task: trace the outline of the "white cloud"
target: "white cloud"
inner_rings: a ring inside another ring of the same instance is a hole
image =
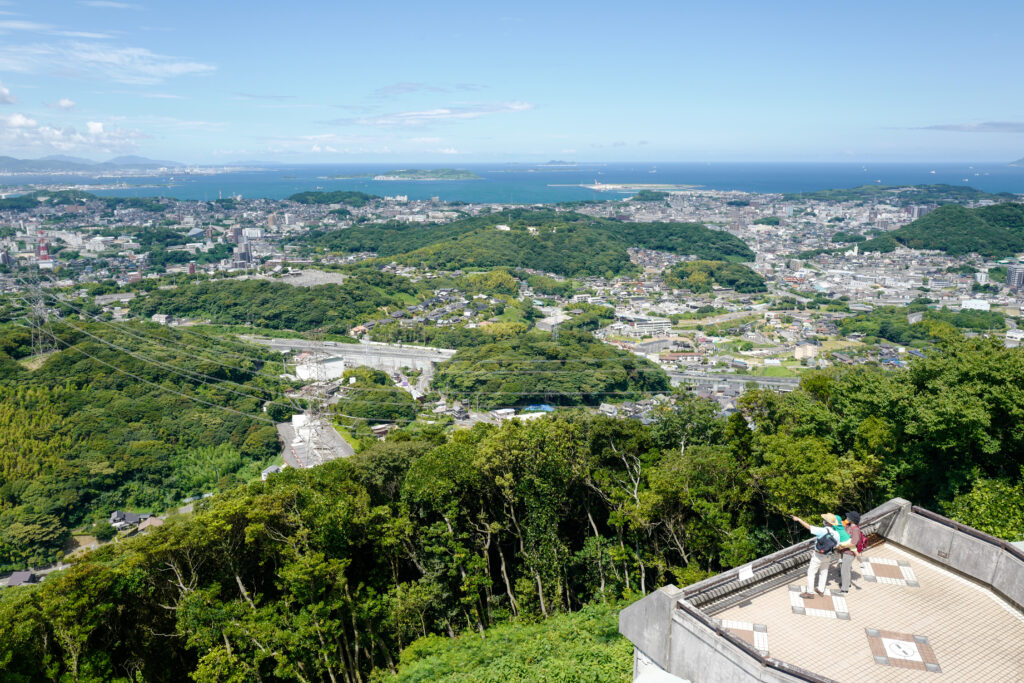
[[[291,100],[297,97],[293,95],[273,94],[257,94],[251,93],[239,92],[235,94],[236,98],[241,99],[266,100],[273,101],[278,101]]]
[[[8,45],[0,47],[0,71],[12,71],[22,73],[58,73],[62,75],[81,76],[110,80],[127,84],[152,85],[177,76],[207,73],[216,70],[214,66],[197,62],[154,53],[144,48],[117,48],[104,45],[76,42],[65,44]]]
[[[180,100],[187,99],[183,96],[174,94],[162,93],[148,93],[143,95],[143,97],[153,99]]]
[[[64,37],[90,39],[108,39],[112,37],[111,35],[107,34],[93,32],[79,31],[54,30],[49,32],[50,34]]]
[[[54,28],[50,25],[36,22],[20,20],[2,20],[0,23],[0,32],[28,31],[31,32],[48,32]]]
[[[130,121],[135,125],[140,125],[149,130],[156,129],[173,131],[192,130],[206,130],[211,131],[222,130],[229,125],[225,122],[185,119],[170,116],[154,115],[146,115],[129,118],[123,117],[119,120]]]
[[[71,31],[58,28],[52,25],[38,22],[21,20],[0,20],[0,34],[16,32],[20,31],[24,32],[43,33],[51,35],[73,38],[98,39],[107,39],[112,36],[103,33],[82,31]]]
[[[58,152],[101,153],[121,153],[133,151],[137,148],[137,141],[145,136],[140,131],[117,128],[109,128],[100,122],[89,122],[84,133],[72,127],[63,128],[40,124],[36,121],[21,114],[16,114],[9,117],[0,117],[0,146],[11,153],[29,156]]]
[[[57,107],[61,109],[68,110],[72,109],[77,105],[74,101],[68,98],[61,98],[57,103]]]
[[[266,140],[267,146],[262,150],[249,150],[254,154],[262,154],[266,153],[275,154],[303,155],[313,153],[333,152],[339,154],[388,154],[392,151],[388,145],[388,140],[377,136],[341,135],[328,133],[322,134],[291,137],[277,137]]]
[[[4,119],[4,120],[8,128],[33,128],[37,126],[37,122],[35,120],[31,119],[20,113],[16,113]]]
[[[453,85],[437,85],[418,82],[398,82],[375,89],[369,96],[373,99],[388,99],[402,95],[420,92],[447,93],[456,91],[473,92],[486,88],[486,86],[472,83],[460,83]]]
[[[956,124],[942,124],[926,126],[921,128],[923,130],[930,130],[954,132],[1010,133],[1024,133],[1024,122],[994,121],[990,122]]]
[[[17,102],[17,98],[11,94],[8,88],[4,87],[0,82],[0,105],[9,104],[14,104]]]
[[[460,153],[456,148],[452,147],[443,148],[438,150],[439,153],[447,155],[456,155]]]
[[[79,4],[86,6],[97,8],[120,9],[133,9],[135,10],[142,9],[141,6],[133,3],[118,2],[111,0],[82,0]]]
[[[459,106],[417,111],[402,112],[369,117],[329,121],[324,123],[339,125],[355,125],[389,127],[419,127],[435,123],[458,120],[469,120],[492,114],[524,111],[534,108],[531,104],[524,102],[506,102],[508,103]]]

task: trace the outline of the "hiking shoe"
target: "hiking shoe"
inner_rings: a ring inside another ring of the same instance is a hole
[[[811,599],[815,597],[815,593],[805,592],[807,591],[800,593],[799,596],[800,597],[804,599]]]

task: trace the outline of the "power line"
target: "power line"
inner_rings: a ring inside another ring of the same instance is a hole
[[[466,374],[472,372],[485,372],[489,375],[521,375],[530,374],[553,375],[575,375],[586,369],[599,369],[603,367],[615,367],[619,361],[605,364],[604,360],[597,361],[590,359],[570,359],[579,362],[584,362],[592,364],[586,367],[574,370],[511,370],[480,368],[460,370],[447,369],[442,371],[450,375]],[[170,341],[163,337],[147,337],[135,334],[125,328],[92,316],[61,300],[61,301],[80,314],[89,317],[95,321],[113,328],[131,337],[156,344],[153,340]],[[508,359],[504,360],[457,361],[454,362],[474,363],[478,365],[486,363],[496,363],[503,368],[524,363],[549,362],[542,360],[525,359],[519,360]],[[261,374],[278,379],[277,375],[270,375],[258,369],[249,369],[208,359],[222,366],[250,374]],[[191,371],[185,371],[193,374],[197,374],[215,381],[228,381],[205,374]],[[628,368],[644,371],[659,370],[653,367],[649,368],[640,366],[633,368]],[[313,354],[324,354],[322,350],[312,350]],[[131,353],[125,349],[117,348],[125,352]],[[189,351],[195,347],[187,346]],[[68,323],[71,327],[76,328]]]
[[[273,420],[234,409],[230,407],[221,405],[183,393],[152,381],[116,366],[83,350],[76,345],[71,344],[53,334],[52,338],[56,344],[62,344],[68,349],[84,355],[120,373],[164,391],[171,393],[192,401],[240,415],[248,418],[269,423],[276,424]]]
[[[197,381],[206,386],[213,386],[204,379],[212,380],[216,383],[224,384],[228,381],[198,372],[176,367],[163,362],[132,351],[95,335],[64,320],[65,325],[101,343],[137,359],[160,367],[172,373],[193,381]],[[248,398],[289,407],[274,401],[252,394],[238,391],[229,387],[221,387],[230,392]],[[274,394],[270,390],[259,389],[269,394]]]
[[[209,335],[205,335],[194,330],[188,329],[188,334],[222,344],[237,344],[245,347],[244,343],[228,339],[214,337]],[[99,322],[103,322],[112,326],[113,324],[103,320],[97,316],[92,316],[77,308],[65,299],[52,294],[48,295],[76,311],[80,314],[91,317]],[[266,359],[225,349],[220,352],[233,356],[245,359],[245,360],[266,362]],[[178,343],[178,341],[160,337],[170,343]],[[212,361],[228,367],[232,367],[239,368],[225,364],[219,361],[214,360]],[[179,328],[182,334],[186,334],[186,328]],[[52,278],[47,278],[49,282],[56,284]],[[24,284],[29,284],[20,278],[18,278]],[[187,342],[180,342],[186,345]]]
[[[455,389],[450,393],[461,396],[542,396],[546,397],[569,396],[628,396],[657,395],[665,392],[643,390],[585,391],[568,392],[550,389],[530,392],[514,392],[497,390],[469,392]],[[162,362],[134,352],[96,336],[70,323],[65,323],[70,327],[108,346],[144,362],[151,363],[192,381],[199,377],[211,380],[216,384],[202,383],[210,386],[224,384],[226,380],[190,370],[183,370]],[[600,364],[613,359],[604,359],[597,361],[590,359],[554,359],[490,360],[462,361],[468,363],[500,363],[511,364],[537,362],[584,362]],[[539,371],[477,369],[492,375],[503,374],[578,374],[579,370],[561,371],[557,370]],[[398,387],[348,387],[347,391],[400,391]],[[228,391],[247,398],[264,401],[263,397],[221,386]],[[372,401],[364,401],[368,404],[379,405],[409,405],[404,402]],[[288,408],[298,408],[294,404],[290,406],[269,399],[267,403]],[[357,419],[366,419],[338,413],[342,416]],[[75,307],[68,305],[73,309],[84,315],[88,315]],[[235,367],[250,374],[254,371]],[[104,323],[116,329],[120,328],[104,321]],[[464,370],[452,374],[461,374],[471,370]],[[267,393],[275,393],[265,389],[259,389]],[[59,300],[55,295],[48,295]]]
[[[637,358],[627,358],[579,359],[504,359],[500,358],[476,360],[454,360],[444,361],[451,364],[474,364],[487,363],[528,364],[556,363],[560,364],[575,363],[582,363],[590,365],[607,365],[630,364],[635,363]],[[242,342],[206,335],[188,328],[178,328],[181,333],[195,336],[222,344],[229,343],[244,345]],[[85,315],[101,323],[116,327],[113,323],[103,320],[97,316],[92,316],[77,308],[65,300],[52,294],[47,295],[73,309],[81,315]],[[267,362],[267,359],[230,351],[223,352],[252,361]],[[210,359],[210,361],[221,365],[246,372],[253,371]],[[153,337],[175,344],[188,344],[163,337]],[[317,345],[317,340],[301,340],[311,345]],[[414,345],[409,345],[410,349],[422,348],[427,349],[435,347],[422,347]],[[372,349],[363,349],[364,353],[372,353]],[[20,278],[23,284],[30,285]],[[125,331],[130,336],[137,336]],[[55,282],[48,278],[51,283]],[[260,344],[256,346],[265,346]]]
[[[125,326],[118,325],[88,313],[74,306],[65,300],[51,294],[50,296],[63,305],[67,306],[80,315],[93,321],[107,326],[121,333],[148,343],[168,351],[179,352],[177,348],[168,347],[165,344],[174,344],[193,354],[197,354],[197,349],[195,345],[161,336],[148,336],[134,333]],[[259,374],[276,380],[280,379],[278,375],[264,372],[259,368],[244,368],[204,356],[196,356],[201,359],[247,374]],[[256,357],[245,357],[248,361],[277,362]],[[211,338],[211,340],[221,342],[225,341]],[[163,345],[157,342],[165,342]]]
[[[482,392],[453,392],[453,397],[464,396],[476,397],[491,396],[542,396],[546,397],[569,396],[651,396],[662,395],[666,392],[631,390],[618,390],[616,391],[585,391],[575,392],[553,391],[517,392],[496,391]],[[139,376],[101,359],[52,334],[53,340],[69,349],[80,353],[121,373],[189,400],[272,424],[276,424],[273,420],[244,412],[185,394]],[[349,419],[371,421],[377,419],[337,412],[332,415]],[[409,404],[400,402],[366,401],[367,405],[396,405],[405,406]],[[416,418],[405,418],[394,416],[382,421],[391,422],[413,422]],[[376,388],[359,388],[353,387],[348,390],[376,391]],[[107,345],[132,355],[113,344]],[[258,398],[239,392],[233,392],[251,398]],[[271,400],[269,403],[290,407]],[[381,388],[399,391],[400,389],[389,387]],[[145,362],[155,363],[146,359],[139,359]],[[100,338],[100,343],[107,343]],[[176,372],[180,376],[185,376]]]
[[[264,422],[276,425],[274,420],[217,404],[197,397],[190,396],[182,392],[174,390],[130,372],[89,353],[80,348],[77,344],[72,344],[54,335],[52,335],[54,342],[62,345],[68,349],[84,355],[114,370],[157,388],[196,402]],[[333,413],[338,416],[358,420],[370,420],[368,418],[341,413]],[[413,421],[406,418],[398,418],[390,421]]]
[[[238,390],[225,386],[226,380],[195,371],[179,368],[132,351],[95,335],[64,320],[65,325],[109,347],[117,350],[141,361],[155,365],[186,379],[193,382],[200,378],[205,378],[198,380],[205,386],[216,387],[246,398],[256,400],[268,404],[277,405],[287,409],[297,409],[298,407],[294,402],[290,405]],[[272,395],[277,393],[266,389],[258,388],[259,390]],[[213,385],[203,379],[213,380]],[[56,339],[51,330],[50,336]]]

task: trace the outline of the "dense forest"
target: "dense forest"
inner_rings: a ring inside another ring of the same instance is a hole
[[[715,231],[695,223],[631,223],[595,218],[567,211],[515,209],[436,225],[393,223],[330,231],[311,231],[302,241],[314,247],[343,252],[373,251],[381,257],[407,264],[445,270],[500,267],[527,268],[568,276],[611,276],[635,272],[626,248],[642,247],[729,261],[753,260],[753,253],[741,240],[724,231]],[[496,229],[500,225],[509,229]]]
[[[782,195],[785,201],[807,200],[842,202],[868,202],[881,201],[894,202],[900,205],[939,203],[958,203],[978,201],[988,199],[999,201],[1016,198],[1012,193],[1002,193],[992,194],[972,187],[943,184],[932,184],[928,185],[900,186],[865,185],[852,188],[834,189]]]
[[[412,343],[442,348],[457,349],[478,346],[495,341],[495,326],[469,328],[465,326],[444,326],[428,325],[420,323],[412,325],[400,325],[396,323],[375,326],[369,333],[370,340],[391,343]]]
[[[451,360],[438,366],[434,384],[438,390],[475,408],[485,409],[543,403],[562,405],[597,405],[601,402],[642,398],[654,393],[669,391],[668,378],[662,370],[647,360],[602,343],[587,333],[567,330],[556,339],[547,332],[533,331],[507,339],[461,349]]]
[[[345,371],[343,375],[344,384],[341,397],[335,407],[335,411],[349,417],[362,418],[377,422],[398,421],[404,423],[415,419],[417,405],[409,392],[396,387],[386,372],[363,367],[356,367]]]
[[[571,296],[577,288],[573,280],[559,280],[548,276],[540,275],[530,275],[525,279],[529,285],[537,294],[553,296]]]
[[[174,289],[153,291],[147,296],[134,299],[130,305],[132,313],[145,317],[157,313],[170,314],[176,317],[206,320],[219,324],[249,324],[261,328],[303,331],[317,329],[330,333],[344,335],[355,325],[377,315],[382,307],[404,305],[402,294],[411,295],[419,291],[408,279],[374,270],[359,269],[341,284],[330,284],[311,287],[299,287],[271,280],[211,280],[198,283],[182,283]]]
[[[486,630],[484,638],[475,633],[466,633],[456,638],[435,635],[419,639],[402,651],[396,674],[378,669],[375,679],[378,683],[463,683],[467,681],[482,683],[524,683],[577,681],[581,683],[632,683],[633,645],[618,633],[618,612],[629,603],[624,600],[593,603],[574,613],[562,613],[536,623],[523,620],[498,624]]]
[[[48,191],[40,190],[13,197],[0,199],[0,211],[5,210],[22,212],[37,208],[41,206],[65,206],[87,202],[100,203],[110,210],[122,208],[146,210],[152,212],[161,213],[167,210],[169,204],[160,198],[154,197],[101,197],[88,192],[77,190],[68,190]]]
[[[867,367],[812,371],[793,394],[749,391],[726,420],[710,402],[683,397],[650,425],[570,411],[527,423],[512,422],[416,439],[399,431],[355,457],[232,489],[148,535],[104,547],[37,587],[5,589],[0,596],[0,665],[9,680],[82,679],[168,681],[282,680],[383,681],[396,670],[400,680],[458,679],[452,670],[464,666],[481,680],[523,680],[545,671],[554,680],[614,680],[615,646],[602,604],[670,582],[683,585],[805,537],[787,515],[848,508],[863,510],[896,495],[1016,540],[1024,524],[1024,444],[1024,353],[987,339],[944,341],[936,352],[895,373]],[[572,648],[578,638],[595,638],[594,659]],[[577,621],[557,617],[594,603]],[[543,619],[563,641],[530,625]],[[537,635],[528,644],[514,634],[519,627]],[[516,661],[517,642],[536,659]],[[480,634],[495,638],[495,649],[484,649]],[[461,635],[460,643],[437,640]]]
[[[767,292],[764,280],[761,276],[745,265],[720,261],[699,260],[679,263],[671,267],[665,274],[665,282],[671,286],[688,289],[695,293],[707,293],[712,291],[713,285],[733,289],[741,293]]]
[[[886,235],[908,248],[941,250],[951,255],[961,255],[975,252],[987,258],[1007,258],[1024,250],[1024,204],[1004,203],[969,209],[956,205],[946,205]],[[879,250],[873,248],[872,240],[861,245],[861,250]]]
[[[309,191],[291,195],[288,199],[297,203],[306,204],[341,204],[353,207],[361,207],[382,198],[378,196],[355,191],[336,191],[324,192]]]
[[[226,489],[252,479],[280,451],[272,421],[258,416],[262,404],[277,393],[274,375],[258,374],[272,354],[250,350],[244,358],[237,356],[236,346],[208,338],[198,339],[154,325],[94,323],[69,321],[52,325],[58,350],[32,371],[17,361],[30,353],[30,331],[14,325],[0,326],[0,570],[49,563],[58,557],[71,528],[107,518],[114,509],[161,510],[189,496]]]
[[[866,341],[885,340],[893,343],[918,346],[944,338],[958,336],[958,330],[969,330],[975,332],[987,332],[1005,329],[1005,318],[1003,314],[993,311],[962,310],[955,313],[944,308],[939,310],[929,309],[926,304],[912,304],[908,307],[879,307],[870,312],[860,313],[842,320],[839,325],[842,334],[846,335],[858,333],[866,335]],[[909,322],[908,313],[922,312],[922,321],[914,323]]]

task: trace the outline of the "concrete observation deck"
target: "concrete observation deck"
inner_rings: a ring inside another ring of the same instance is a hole
[[[688,680],[698,683],[753,681],[863,682],[1024,681],[1024,552],[1010,544],[896,499],[864,515],[861,526],[871,541],[863,568],[853,565],[853,586],[846,596],[838,591],[838,563],[832,566],[827,594],[809,599],[801,598],[811,550],[810,540],[681,590],[668,585],[621,611],[620,631],[635,644],[634,681]]]

